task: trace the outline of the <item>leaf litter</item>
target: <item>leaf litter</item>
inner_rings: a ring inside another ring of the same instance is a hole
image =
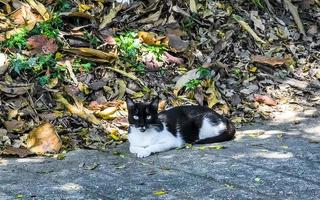
[[[196,104],[208,106],[230,117],[237,126],[261,118],[272,118],[272,111],[276,110],[278,105],[294,103],[311,106],[320,106],[319,92],[320,62],[319,56],[320,36],[319,28],[320,10],[318,1],[219,1],[163,1],[159,0],[147,2],[138,0],[129,2],[111,1],[43,1],[29,0],[24,2],[20,1],[5,1],[0,3],[0,150],[3,154],[25,157],[32,151],[37,153],[62,152],[78,148],[106,149],[110,145],[120,144],[125,140],[128,126],[126,106],[124,101],[125,95],[140,100],[148,100],[158,94],[162,100],[161,109],[179,105]],[[43,131],[42,126],[48,126],[48,130]]]

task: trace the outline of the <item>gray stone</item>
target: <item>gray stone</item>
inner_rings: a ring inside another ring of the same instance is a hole
[[[218,144],[211,144],[182,149],[177,149],[153,155],[143,159],[137,158],[128,152],[128,143],[123,144],[104,152],[89,150],[78,150],[69,152],[64,160],[42,157],[20,158],[0,158],[0,200],[16,199],[17,195],[21,195],[26,199],[140,199],[263,199],[320,199],[320,147],[318,142],[320,131],[320,116],[302,112],[294,114],[290,112],[277,113],[274,121],[265,121],[244,127],[238,132],[235,140]],[[218,150],[209,147],[215,145],[222,145],[227,148]],[[153,193],[159,191],[165,191],[166,194],[158,196]],[[299,119],[299,123],[293,123],[295,119]]]

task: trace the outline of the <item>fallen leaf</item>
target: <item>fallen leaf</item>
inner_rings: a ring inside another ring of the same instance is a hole
[[[265,27],[262,22],[259,16],[258,11],[251,11],[250,14],[250,19],[254,22],[254,26],[258,28],[262,31],[264,32],[265,31]]]
[[[278,104],[277,103],[275,100],[268,96],[262,95],[255,95],[254,97],[254,101],[255,101],[261,104],[265,104],[270,106],[274,106]]]
[[[265,64],[273,66],[282,65],[286,63],[286,59],[279,58],[273,57],[264,56],[260,55],[252,55],[251,57],[251,61],[254,62],[262,64]]]
[[[104,28],[110,23],[112,22],[113,18],[115,18],[118,12],[122,9],[122,5],[120,3],[119,5],[111,9],[110,10],[108,14],[103,16],[101,24],[99,26],[99,30],[103,29]]]
[[[42,16],[44,20],[49,20],[50,18],[51,17],[49,12],[43,4],[37,1],[33,0],[27,0],[27,1],[34,9],[38,11],[41,16]]]
[[[25,94],[31,91],[33,87],[33,84],[15,84],[3,82],[0,82],[0,91],[7,95],[7,96],[14,97],[16,96]]]
[[[57,153],[61,149],[62,143],[62,142],[54,127],[51,123],[44,123],[39,126],[38,127],[33,129],[28,135],[27,142],[27,148],[32,152],[37,153],[35,154],[52,153]]]
[[[306,35],[303,24],[302,24],[298,11],[297,7],[292,4],[291,0],[285,0],[283,1],[286,8],[289,9],[290,12],[293,17],[294,20],[297,25],[300,32],[302,34],[305,36]]]
[[[171,50],[171,51],[176,52],[181,52],[185,51],[188,47],[189,46],[189,42],[187,41],[182,40],[180,37],[173,34],[168,34],[169,42],[168,44]]]
[[[219,98],[220,100],[221,96],[219,92],[216,88],[214,81],[213,81],[209,88],[207,89],[206,93],[209,94],[207,98],[208,106],[210,108],[211,108],[218,103],[219,103]]]
[[[179,91],[179,90],[185,86],[185,84],[189,82],[190,80],[197,79],[201,76],[200,75],[198,72],[198,69],[192,69],[182,76],[177,80],[175,86],[175,90]]]
[[[197,13],[197,5],[195,0],[190,0],[189,5],[190,3],[190,8],[191,12],[196,13]]]
[[[91,6],[84,4],[79,4],[79,12],[84,12],[89,10],[92,9],[92,6]]]
[[[154,191],[153,194],[157,196],[159,196],[167,194],[168,192],[163,189],[159,191]]]
[[[264,44],[267,43],[259,37],[252,29],[249,25],[248,23],[243,20],[242,19],[240,16],[233,14],[233,18],[240,24],[242,28],[248,32],[255,40]]]
[[[34,153],[25,148],[22,147],[18,148],[10,147],[6,147],[1,153],[2,156],[19,156],[21,158],[26,157],[30,155],[33,155]]]
[[[9,66],[9,60],[7,55],[3,53],[0,53],[0,75],[3,75],[7,70]]]
[[[138,36],[141,41],[148,45],[155,45],[157,41],[157,38],[156,40],[155,35],[149,32],[140,31],[139,33],[138,31]]]
[[[80,102],[76,102],[76,105],[72,105],[65,99],[61,93],[57,93],[53,95],[55,96],[56,101],[61,103],[66,107],[69,112],[80,117],[80,118],[84,119],[93,124],[97,125],[101,123],[93,114],[92,111],[91,111],[84,107],[82,103]],[[75,97],[74,99],[76,99]]]
[[[209,146],[206,148],[218,150],[225,149],[226,149],[226,147],[221,145],[216,145],[212,146]]]
[[[26,127],[26,122],[23,120],[7,120],[9,121],[4,121],[3,123],[8,132],[19,132],[24,129],[25,125]]]
[[[262,181],[263,180],[259,177],[257,177],[253,180],[257,183],[261,183]]]
[[[110,62],[117,58],[117,54],[115,52],[109,53],[111,52],[106,52],[95,49],[89,48],[64,48],[63,50],[67,52],[69,52],[78,55],[86,57],[91,57],[95,58],[100,59],[100,61]]]
[[[49,39],[47,36],[43,35],[33,35],[35,36],[31,36],[28,40],[28,44],[32,49],[31,53],[34,54],[50,54],[55,53],[58,49],[58,47],[54,39],[52,38]]]
[[[182,58],[177,57],[173,56],[167,52],[166,51],[163,55],[163,60],[168,63],[183,64],[184,62]]]

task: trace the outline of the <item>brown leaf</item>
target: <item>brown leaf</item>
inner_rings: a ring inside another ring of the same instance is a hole
[[[48,152],[53,153],[58,153],[62,145],[62,142],[54,127],[51,123],[44,123],[39,126],[31,131],[28,136],[27,141],[27,148],[32,152],[39,154],[48,153]]]
[[[119,5],[111,9],[108,14],[103,16],[102,21],[99,27],[99,31],[100,30],[104,28],[110,23],[112,22],[113,18],[115,18],[118,12],[122,9],[122,5],[120,3]]]
[[[34,9],[38,11],[41,16],[42,16],[44,20],[49,20],[51,16],[50,15],[50,14],[46,8],[43,4],[34,0],[27,0],[27,1]]]
[[[11,120],[7,121],[4,121],[3,123],[8,132],[18,131],[23,129],[25,127],[26,123],[25,121],[21,120],[20,121],[16,120]]]
[[[54,39],[49,39],[47,36],[43,35],[34,35],[36,36],[31,36],[28,40],[28,45],[30,45],[32,49],[31,53],[34,54],[48,54],[55,53],[58,49],[58,47]]]
[[[169,42],[169,46],[172,51],[177,52],[181,52],[185,51],[188,47],[189,46],[189,42],[187,41],[182,40],[180,37],[172,34],[168,34]]]
[[[255,101],[261,104],[265,104],[270,106],[274,106],[278,104],[277,103],[275,100],[268,96],[262,95],[255,95],[254,97],[254,101]]]
[[[254,62],[262,64],[267,64],[273,66],[279,65],[283,65],[286,61],[286,59],[283,59],[274,57],[270,57],[258,55],[255,55],[251,56],[252,63],[253,62]]]
[[[68,102],[67,99],[65,99],[61,93],[55,93],[54,96],[57,102],[61,103],[66,107],[69,112],[84,119],[89,122],[96,125],[100,124],[100,120],[99,120],[94,116],[90,110],[84,107],[82,102],[76,102],[75,101],[76,105],[73,105]],[[74,100],[76,99],[75,97]]]
[[[300,32],[302,34],[305,36],[306,35],[303,24],[300,18],[297,7],[292,4],[291,0],[285,0],[283,1],[286,8],[289,9],[290,12],[294,20],[297,25]]]
[[[31,155],[35,154],[33,153],[27,149],[22,147],[18,148],[10,147],[6,147],[1,153],[2,156],[19,156],[21,158],[26,157],[30,155]]]
[[[177,57],[173,56],[170,54],[166,52],[165,52],[163,56],[164,61],[168,63],[183,64],[184,62],[182,58]]]
[[[90,48],[65,48],[64,51],[72,53],[78,55],[82,56],[87,57],[95,58],[102,62],[102,61],[109,62],[114,60],[117,56],[116,52],[106,52]]]
[[[156,40],[155,35],[149,32],[140,31],[138,34],[139,39],[145,43],[149,45],[155,45],[157,41],[157,38]]]
[[[9,60],[7,55],[3,53],[0,53],[0,75],[3,75],[7,70],[9,66]]]
[[[0,92],[2,92],[6,94],[7,96],[14,97],[20,95],[22,95],[32,90],[32,84],[18,85],[16,85],[4,82],[0,82]]]

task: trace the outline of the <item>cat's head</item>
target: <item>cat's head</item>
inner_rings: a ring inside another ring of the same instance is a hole
[[[126,101],[128,110],[128,119],[130,126],[133,126],[137,128],[143,133],[146,129],[159,126],[158,112],[158,108],[159,98],[157,97],[152,100],[151,103],[134,102],[131,98],[127,97]]]

